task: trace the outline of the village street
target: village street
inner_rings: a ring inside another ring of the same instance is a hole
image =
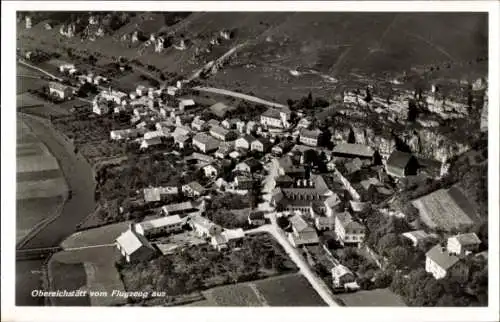
[[[279,168],[279,163],[277,159],[272,159],[269,163],[265,165],[265,168],[268,173],[263,181],[262,193],[262,197],[264,201],[258,205],[258,209],[264,211],[269,211],[274,209],[270,205],[272,195],[272,191],[274,190],[276,184],[275,179],[279,174],[278,172]]]
[[[265,216],[271,220],[271,224],[264,225],[254,229],[248,230],[244,233],[249,234],[263,232],[270,233],[280,244],[293,261],[298,267],[300,271],[307,279],[316,291],[329,306],[340,306],[335,301],[332,293],[327,286],[313,271],[298,251],[298,250],[291,245],[282,230],[277,226],[276,219],[276,213],[271,213]]]

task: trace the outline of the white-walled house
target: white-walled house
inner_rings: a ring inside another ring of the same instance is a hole
[[[251,144],[255,139],[253,136],[249,135],[243,135],[235,141],[235,148],[243,149],[248,150],[251,148]]]
[[[335,232],[337,237],[341,244],[354,244],[358,246],[364,241],[365,235],[365,227],[361,224],[353,220],[351,214],[346,211],[345,212],[336,214],[335,225]]]
[[[471,253],[477,252],[481,243],[480,239],[478,237],[475,233],[468,233],[464,234],[461,234],[448,238],[447,245],[447,251],[452,254],[459,256],[465,256]]]
[[[146,221],[136,224],[136,232],[147,237],[162,234],[168,234],[182,231],[182,227],[185,223],[185,220],[181,219],[178,215],[167,216],[159,218]]]
[[[218,170],[217,169],[214,165],[210,164],[205,166],[201,169],[204,171],[204,175],[209,178],[216,178],[218,174]]]
[[[438,244],[431,249],[426,253],[426,257],[425,270],[429,273],[433,275],[435,279],[441,279],[447,276],[453,269],[453,275],[465,278],[468,274],[468,268],[461,262],[459,257],[453,254],[449,253],[445,247]]]
[[[318,141],[321,134],[321,130],[313,130],[301,129],[300,132],[300,139],[299,137],[300,142],[306,145],[315,147],[318,146]]]
[[[331,269],[332,281],[334,288],[344,288],[351,291],[358,290],[360,287],[356,281],[355,275],[344,265],[338,264]]]
[[[115,244],[118,249],[125,258],[128,263],[133,262],[144,261],[148,260],[154,256],[156,252],[153,246],[149,242],[146,237],[136,231],[136,226],[130,223],[129,229],[120,235],[116,240]]]

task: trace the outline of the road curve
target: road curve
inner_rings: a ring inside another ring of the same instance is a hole
[[[281,108],[288,108],[285,105],[269,101],[267,101],[257,97],[245,94],[224,89],[209,87],[201,86],[197,86],[192,88],[194,90],[213,93],[232,97],[237,98],[256,103],[272,107]]]
[[[278,227],[272,224],[268,224],[245,232],[247,234],[265,232],[270,233],[277,240],[297,266],[299,267],[300,271],[307,279],[316,291],[329,306],[339,306],[339,304],[335,302],[334,297],[332,293],[327,286],[312,270],[297,250],[290,244],[282,231],[280,231]]]

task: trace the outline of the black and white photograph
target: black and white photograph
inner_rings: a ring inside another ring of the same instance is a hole
[[[53,1],[50,7],[41,2],[14,6],[4,15],[15,21],[15,30],[6,31],[2,21],[2,60],[13,71],[2,75],[2,160],[12,157],[7,169],[2,161],[2,286],[7,261],[12,288],[7,294],[17,314],[24,309],[114,307],[108,321],[139,307],[159,308],[166,317],[173,308],[191,311],[208,307],[231,307],[310,308],[330,307],[332,311],[322,318],[334,318],[338,309],[347,314],[362,308],[385,308],[390,319],[390,309],[461,308],[488,309],[490,320],[498,319],[498,40],[491,37],[492,27],[499,28],[491,13],[499,5],[488,1],[476,10],[450,9],[431,11],[432,1],[408,12],[402,4],[385,12],[366,1],[351,11],[330,1],[324,9],[319,1],[308,11],[306,2],[266,8],[265,2],[239,8],[236,2],[212,7],[204,2],[170,7],[168,2],[122,2],[133,7],[121,7],[119,2],[81,2],[73,10],[67,1]],[[7,309],[1,320],[23,322]],[[86,316],[69,312],[66,321]],[[29,322],[42,318],[33,311]],[[13,35],[4,43],[4,32]],[[3,260],[8,247],[11,256]]]

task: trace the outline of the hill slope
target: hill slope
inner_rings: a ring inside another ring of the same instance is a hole
[[[288,93],[292,89],[292,96],[314,91],[323,92],[330,90],[338,79],[345,81],[352,78],[395,77],[407,72],[428,70],[432,65],[434,72],[427,77],[449,77],[470,79],[487,72],[488,32],[487,14],[478,13],[373,13],[279,12],[196,12],[192,13],[116,13],[116,17],[109,14],[102,14],[101,23],[113,21],[112,28],[106,28],[106,35],[93,42],[63,39],[56,30],[48,31],[39,26],[27,31],[20,22],[19,43],[23,42],[23,37],[30,37],[30,42],[43,38],[45,46],[53,45],[76,46],[111,57],[124,56],[153,65],[166,72],[173,72],[187,75],[212,60],[216,59],[239,44],[247,43],[225,67],[223,72],[211,77],[210,84],[231,89],[247,88],[246,92],[258,90],[262,92],[265,99],[276,95],[283,99],[286,93],[275,90],[286,84]],[[143,32],[146,40],[151,34],[168,36],[169,41],[162,53],[155,53],[152,45],[144,51],[144,43],[131,44],[129,40],[125,41],[121,38],[138,30]],[[62,13],[44,15],[37,12],[35,22],[50,18],[56,26],[82,16],[82,21],[88,19],[89,13],[67,13],[71,18],[65,18]],[[232,31],[232,39],[221,39],[219,33],[224,30]],[[177,44],[184,39],[187,45],[185,50],[178,50],[171,46]],[[299,71],[293,77],[290,72]]]

